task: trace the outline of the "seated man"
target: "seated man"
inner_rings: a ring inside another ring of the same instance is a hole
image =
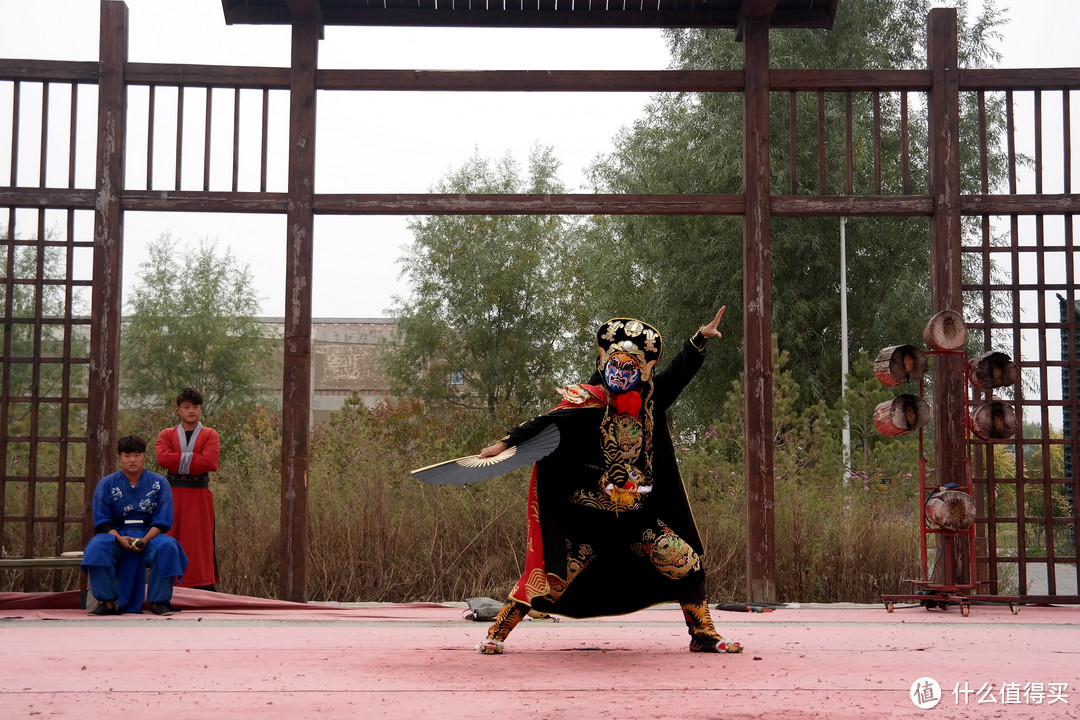
[[[105,477],[98,483],[93,500],[93,515],[95,534],[84,551],[83,568],[89,577],[91,592],[101,603],[89,613],[95,615],[118,615],[124,612],[140,613],[145,596],[154,613],[167,616],[176,610],[170,604],[174,584],[182,576],[188,561],[178,542],[165,534],[173,523],[173,506],[171,490],[166,478],[144,469],[146,443],[142,438],[132,435],[119,439],[117,446],[121,470]],[[150,567],[149,592],[147,597],[145,567]]]

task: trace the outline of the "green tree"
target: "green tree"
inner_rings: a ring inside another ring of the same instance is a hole
[[[586,309],[580,302],[582,292],[574,257],[577,245],[575,222],[564,216],[437,216],[414,221],[409,225],[415,239],[401,262],[412,293],[407,297],[396,297],[393,313],[399,320],[397,340],[384,353],[385,367],[395,395],[420,398],[430,406],[480,409],[493,416],[502,408],[513,414],[554,401],[554,383],[567,380],[586,340]],[[551,149],[537,146],[532,149],[525,173],[510,154],[495,162],[476,155],[438,182],[435,193],[557,193],[565,191],[556,174],[559,165]]]
[[[273,373],[271,344],[264,326],[254,317],[260,306],[249,270],[228,251],[221,257],[212,243],[202,241],[197,248],[178,251],[178,241],[166,233],[149,245],[147,259],[141,264],[140,281],[127,304],[128,311],[122,334],[122,366],[121,389],[125,406],[170,407],[177,391],[186,386],[196,387],[203,395],[207,415],[224,408],[247,405],[264,400],[265,379]]]
[[[855,361],[849,375],[845,397],[837,402],[838,413],[833,422],[843,424],[845,411],[851,430],[851,454],[850,471],[875,481],[892,482],[900,476],[917,471],[919,454],[918,432],[895,437],[883,436],[874,427],[874,412],[878,405],[891,400],[896,395],[902,393],[919,395],[919,387],[914,383],[892,388],[885,387],[874,375],[873,360],[867,354],[861,354]],[[924,433],[927,457],[932,457],[932,433]],[[841,454],[838,437],[834,435],[828,440],[837,455]]]
[[[742,218],[734,217],[682,216],[608,218],[588,232],[593,260],[582,266],[635,279],[623,285],[619,302],[643,309],[669,338],[691,334],[715,303],[726,302],[733,311],[724,318],[724,335],[737,341],[742,331]],[[847,103],[852,105],[852,191],[857,194],[926,193],[927,163],[925,105],[915,93],[908,97],[908,123],[902,122],[900,93],[879,93],[881,188],[879,192],[874,161],[875,95],[860,93],[824,93],[826,186],[818,187],[818,94],[798,93],[796,102],[797,174],[791,177],[791,108],[788,93],[773,94],[770,113],[773,194],[847,193]],[[641,120],[615,140],[615,150],[592,167],[593,182],[602,193],[742,193],[742,96],[738,93],[682,93],[654,97]],[[788,353],[802,408],[840,396],[840,351],[839,222],[837,218],[776,218],[771,223],[773,329],[782,351]],[[854,218],[847,223],[849,336],[852,357],[901,342],[917,342],[930,314],[928,224],[925,218]],[[832,30],[775,30],[770,35],[771,63],[779,68],[924,68],[928,0],[851,0],[840,5]],[[668,37],[676,70],[741,68],[743,47],[728,30],[670,30]],[[1001,16],[989,2],[974,21],[967,21],[966,3],[960,3],[961,65],[976,68],[998,59],[990,44]],[[742,366],[741,353],[724,349],[717,352],[720,378],[688,403],[699,421],[706,422]],[[974,98],[962,102],[965,192],[978,188]],[[903,127],[908,127],[908,185],[899,163]],[[988,170],[991,185],[1003,177],[1000,156],[991,155]],[[1000,98],[988,97],[988,118],[1001,118]],[[988,146],[994,149],[1001,125],[988,127]]]

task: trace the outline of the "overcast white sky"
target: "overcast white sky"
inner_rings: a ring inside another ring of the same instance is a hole
[[[552,146],[562,163],[562,179],[570,191],[584,189],[582,171],[597,154],[609,151],[612,138],[639,116],[648,98],[647,94],[515,93],[371,93],[349,100],[320,94],[316,190],[320,192],[426,192],[447,171],[464,163],[474,151],[490,159],[510,153],[523,164],[534,142]],[[319,52],[322,68],[478,69],[665,69],[670,61],[660,31],[368,28],[327,27]],[[279,66],[289,65],[289,31],[284,27],[225,25],[220,0],[130,0],[130,61]],[[405,217],[319,218],[316,226],[314,304],[315,317],[378,317],[384,315],[393,295],[406,292],[395,263],[408,236]],[[125,287],[132,287],[146,243],[166,231],[191,246],[205,237],[230,250],[252,269],[266,316],[284,314],[285,231],[282,217],[128,213],[125,218]],[[95,0],[0,0],[0,57],[97,60],[99,2]],[[1075,37],[1080,24],[1080,0],[1000,0],[1010,17],[1001,46],[1004,67],[1080,67],[1080,46]],[[0,124],[11,121],[10,94],[0,93]],[[0,172],[7,172],[9,156],[0,148]]]

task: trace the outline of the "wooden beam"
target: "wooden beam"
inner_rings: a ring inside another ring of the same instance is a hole
[[[741,92],[745,75],[739,71],[567,71],[526,70],[521,71],[353,70],[319,70],[317,77],[319,90],[440,91],[533,92]]]
[[[574,10],[538,8],[497,8],[480,3],[468,8],[463,2],[454,7],[385,7],[380,3],[364,7],[359,4],[330,6],[323,8],[323,23],[333,26],[350,26],[532,28],[714,28],[735,29],[738,23],[737,9],[729,6],[668,9],[632,7],[582,11],[579,4]],[[231,24],[290,24],[292,18],[286,6],[238,5],[226,9],[226,23]],[[831,28],[833,18],[824,2],[820,8],[775,12],[773,18],[773,27],[812,28]]]
[[[744,195],[702,194],[434,194],[326,193],[313,195],[314,213],[325,215],[520,215],[573,214],[581,215],[742,215],[746,207]],[[123,190],[119,199],[123,211],[286,213],[289,206],[287,192],[172,191]],[[852,216],[932,216],[935,207],[930,195],[773,195],[770,199],[770,215],[790,217]],[[988,194],[960,196],[960,207],[962,216],[1001,215],[1080,214],[1080,196],[1073,194]],[[94,209],[96,190],[22,187],[0,187],[0,207]]]
[[[316,214],[349,215],[546,215],[559,214],[582,215],[741,215],[745,209],[745,201],[742,195],[631,195],[604,194],[522,195],[490,194],[322,194],[314,196]]]
[[[128,190],[122,194],[122,206],[124,210],[143,211],[186,212],[272,213],[288,213],[288,192],[182,191]]]
[[[1072,194],[1007,194],[1003,195],[962,195],[960,201],[962,215],[974,216],[987,215],[1035,215],[1042,214],[1065,215],[1080,215],[1080,195]]]
[[[145,63],[128,63],[126,70],[126,81],[132,85],[156,85],[235,88],[252,88],[278,90],[289,90],[290,68],[279,67],[217,66],[189,64]]]
[[[868,91],[928,91],[932,82],[929,70],[860,70],[840,69],[788,70],[779,69],[770,71],[770,92],[784,92],[788,91],[803,92],[823,91],[827,92]]]
[[[1077,78],[1080,78],[1080,68],[1074,68],[972,69],[962,69],[959,73],[959,89],[964,90],[1011,91],[1028,90],[1075,90],[1077,86]]]
[[[25,59],[8,59],[0,58],[0,80],[28,80],[38,82],[72,82],[97,83],[99,63],[91,61],[60,61]]]
[[[931,216],[933,212],[932,199],[926,195],[892,196],[877,195],[867,196],[775,195],[770,198],[770,212],[772,216],[799,217],[852,217],[856,216],[869,217],[891,216],[898,217]]]
[[[0,206],[5,207],[37,208],[94,209],[97,198],[97,191],[93,189],[68,189],[25,187],[0,187]]]
[[[287,6],[290,14],[291,23],[295,26],[299,22],[303,24],[315,23],[321,26],[323,22],[323,17],[322,4],[320,0],[285,0]]]
[[[810,7],[786,8],[777,8],[770,17],[770,27],[775,28],[791,28],[832,29],[839,0],[811,0]]]
[[[589,92],[740,92],[743,87],[743,72],[726,70],[589,71],[570,70],[480,71],[318,69],[317,83],[320,90],[509,91]],[[209,87],[253,87],[286,90],[289,86],[289,68],[134,62],[125,66],[126,83],[133,85],[179,85]],[[931,84],[930,70],[775,69],[770,72],[771,91],[809,91],[844,92],[849,90],[928,91]],[[1066,90],[1075,88],[1080,68],[960,69],[959,90]],[[97,82],[98,63],[42,60],[17,60],[0,58],[0,79],[45,82]]]

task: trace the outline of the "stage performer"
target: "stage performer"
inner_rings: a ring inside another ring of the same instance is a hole
[[[209,473],[217,471],[219,466],[220,440],[218,433],[200,422],[203,408],[203,396],[196,390],[187,386],[177,395],[176,406],[181,421],[179,425],[161,430],[156,442],[156,463],[165,470],[173,490],[175,505],[175,519],[169,534],[178,540],[191,560],[181,586],[214,591],[219,580],[215,543],[215,524],[213,496],[209,488]]]
[[[118,615],[124,613],[140,613],[145,598],[155,614],[168,615],[175,611],[171,604],[174,583],[183,573],[188,561],[178,542],[166,534],[173,521],[173,501],[168,481],[161,475],[145,470],[146,441],[137,436],[132,435],[119,438],[117,448],[121,470],[102,478],[96,488],[92,505],[95,534],[85,548],[82,565],[89,578],[91,592],[99,602],[90,615]],[[146,566],[150,568],[149,590],[147,594]]]
[[[560,389],[564,400],[550,412],[519,425],[499,442],[484,449],[479,457],[492,457],[529,439],[551,424],[558,426],[560,440],[556,449],[535,464],[529,489],[526,568],[478,650],[485,654],[502,654],[507,635],[531,611],[577,617],[627,614],[663,602],[679,601],[688,627],[690,652],[741,653],[741,644],[723,640],[713,625],[706,600],[703,549],[678,469],[665,413],[703,364],[707,340],[722,337],[717,328],[724,312],[723,306],[712,321],[687,340],[676,357],[659,373],[656,368],[662,352],[662,336],[653,326],[633,318],[614,318],[602,324],[596,333],[597,371],[590,383]]]

